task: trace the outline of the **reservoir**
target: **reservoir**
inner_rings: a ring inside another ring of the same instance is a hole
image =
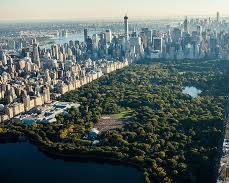
[[[134,168],[128,166],[108,164],[97,163],[88,161],[89,162],[63,161],[65,160],[55,159],[51,158],[39,151],[37,147],[31,144],[27,143],[10,143],[8,144],[0,144],[0,177],[1,183],[49,183],[53,182],[58,183],[101,183],[125,183],[129,182],[134,183],[143,183],[143,173]]]
[[[200,94],[201,94],[202,91],[197,89],[198,88],[191,86],[193,87],[185,87],[185,88],[182,92],[182,93],[187,94],[194,98],[198,96]]]

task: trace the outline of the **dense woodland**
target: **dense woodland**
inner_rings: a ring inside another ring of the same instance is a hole
[[[69,115],[65,115],[58,116],[58,122],[51,124],[40,124],[36,123],[31,126],[19,124],[13,124],[9,131],[9,127],[4,127],[0,128],[0,133],[25,134],[37,142],[50,151],[71,154],[76,154],[93,155],[99,158],[105,157],[131,163],[141,168],[144,173],[145,182],[184,182],[189,183],[205,182],[207,183],[214,182],[217,170],[217,165],[220,156],[224,130],[224,117],[227,104],[227,96],[229,92],[229,82],[228,63],[223,61],[187,61],[177,62],[168,62],[141,64],[134,64],[128,67],[105,76],[75,91],[69,93],[61,97],[62,101],[80,102],[81,106],[77,109],[69,109]],[[123,111],[131,111],[131,115],[124,123],[123,128],[115,130],[103,132],[96,138],[100,143],[96,145],[92,145],[92,139],[85,138],[85,135],[99,120],[102,115],[118,114]],[[183,94],[182,91],[185,86],[193,86],[203,91],[198,97],[193,98],[187,94]]]

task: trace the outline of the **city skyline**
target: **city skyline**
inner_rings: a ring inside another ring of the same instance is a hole
[[[185,0],[177,0],[173,1],[165,0],[158,1],[154,0],[143,0],[139,2],[134,2],[130,0],[123,1],[119,0],[111,0],[107,1],[103,0],[95,1],[91,2],[87,0],[81,2],[77,2],[73,0],[69,0],[64,3],[59,0],[50,0],[46,1],[44,0],[40,0],[38,4],[33,0],[0,0],[1,5],[2,9],[0,15],[0,21],[9,20],[60,20],[83,19],[87,19],[110,18],[112,17],[117,18],[124,14],[128,13],[131,17],[136,18],[140,18],[153,17],[154,19],[163,18],[167,18],[171,16],[175,17],[192,16],[213,16],[215,12],[219,11],[223,16],[228,16],[228,10],[229,2],[225,0],[214,1],[212,0],[204,0],[200,1],[194,0],[190,3],[189,1]]]
[[[225,0],[108,0],[0,0],[1,7],[0,16],[0,160],[0,177],[2,183],[38,183],[42,182],[69,183],[77,182],[88,183],[129,183],[167,183],[200,182],[229,183],[229,51],[229,2]]]

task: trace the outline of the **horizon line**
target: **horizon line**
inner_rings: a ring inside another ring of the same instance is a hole
[[[11,18],[7,18],[1,19],[0,17],[0,22],[4,22],[5,23],[6,21],[15,22],[26,22],[33,21],[37,22],[41,21],[45,22],[50,21],[96,21],[111,20],[120,21],[122,20],[122,16],[114,16],[112,17],[90,17],[72,18],[27,18],[19,19]],[[189,18],[208,18],[217,17],[213,15],[215,14],[196,15],[192,14],[193,15],[179,15],[155,16],[132,16],[128,15],[130,18],[130,20],[169,20],[178,19],[182,19],[187,16]],[[221,16],[221,19],[225,19],[229,18],[229,14],[227,15]]]

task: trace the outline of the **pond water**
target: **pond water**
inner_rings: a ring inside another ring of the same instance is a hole
[[[0,182],[3,183],[92,183],[90,182],[97,183],[125,183],[129,182],[134,183],[143,183],[143,174],[136,169],[131,167],[120,165],[106,164],[90,162],[91,161],[86,162],[64,161],[65,160],[55,159],[51,158],[40,152],[37,147],[31,144],[27,143],[10,143],[8,144],[0,144]]]
[[[190,86],[192,87],[189,86],[187,87],[185,87],[183,91],[182,92],[182,93],[187,94],[194,98],[195,97],[196,97],[200,94],[201,94],[202,91],[196,88],[197,87]]]

